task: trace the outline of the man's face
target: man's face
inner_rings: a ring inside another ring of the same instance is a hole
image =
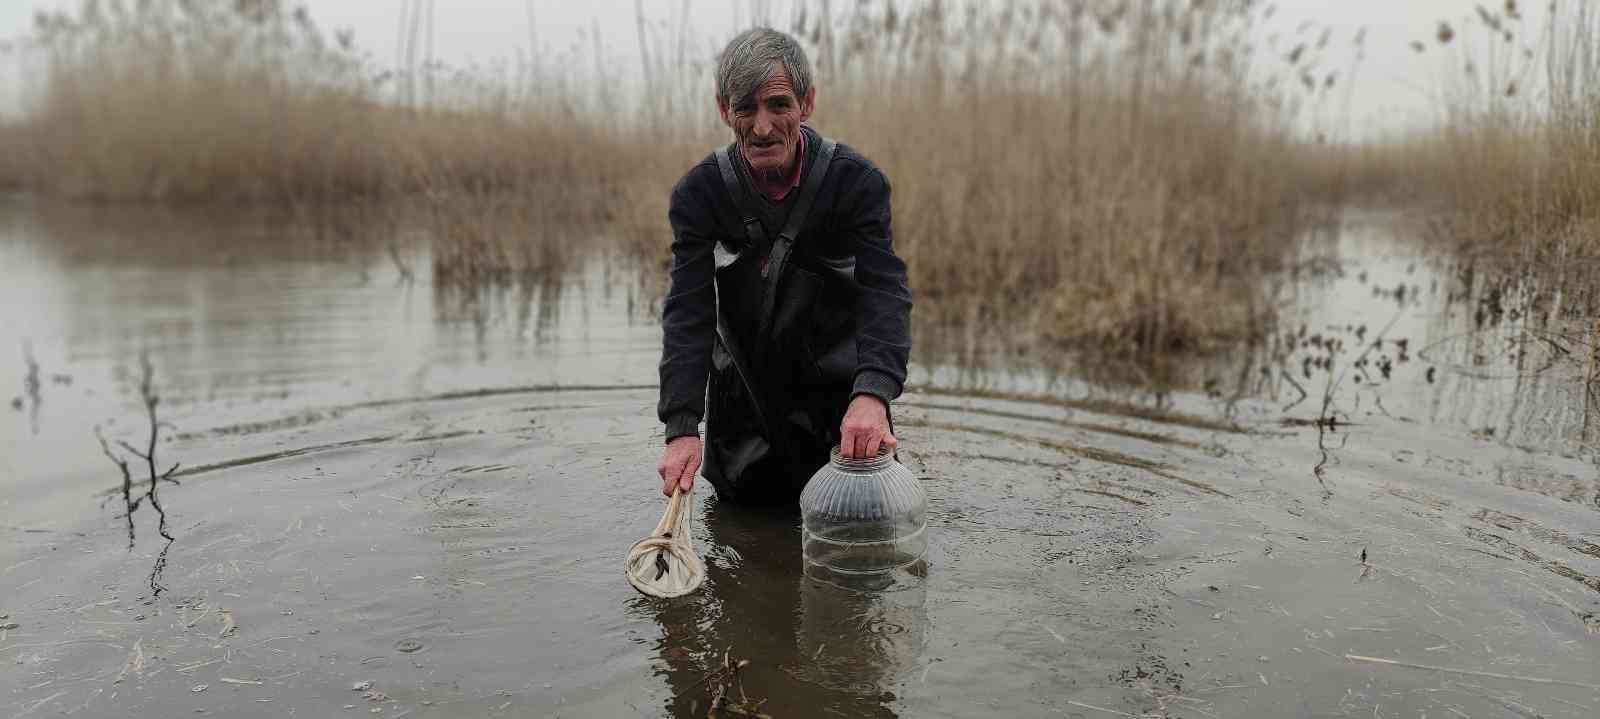
[[[735,98],[732,106],[719,97],[718,104],[723,120],[732,130],[753,171],[758,175],[777,174],[789,169],[800,141],[801,123],[809,118],[814,106],[815,87],[809,88],[806,97],[798,98],[783,66],[776,63],[767,79],[751,97]]]

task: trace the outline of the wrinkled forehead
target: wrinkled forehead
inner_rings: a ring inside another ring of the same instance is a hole
[[[740,104],[751,102],[762,103],[775,96],[795,96],[795,90],[786,70],[781,62],[771,62],[765,79],[748,95],[740,100]]]

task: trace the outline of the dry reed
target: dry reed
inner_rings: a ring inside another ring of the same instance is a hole
[[[1438,125],[1368,147],[1354,163],[1352,182],[1378,194],[1399,187],[1423,188],[1419,198],[1437,203],[1447,212],[1439,224],[1446,239],[1471,252],[1514,256],[1546,266],[1600,257],[1600,9],[1585,1],[1555,0],[1542,9],[1542,22],[1530,23],[1516,1],[1476,6],[1474,15],[1465,21],[1443,24],[1429,43],[1415,42],[1418,52],[1445,53],[1459,73],[1446,78],[1448,87]]]
[[[1299,148],[1291,132],[1297,102],[1320,99],[1334,83],[1314,69],[1317,50],[1304,43],[1283,58],[1255,52],[1250,41],[1261,10],[1249,0],[1022,1],[985,13],[933,0],[903,11],[886,2],[864,2],[835,15],[798,3],[788,26],[810,45],[820,81],[818,128],[861,149],[885,168],[894,186],[898,249],[909,263],[923,321],[991,324],[1057,340],[1155,352],[1202,348],[1251,333],[1266,321],[1260,278],[1288,254],[1306,189],[1284,158]],[[40,89],[20,124],[0,129],[14,153],[0,180],[83,199],[276,203],[298,206],[418,198],[430,212],[436,280],[496,283],[531,265],[560,264],[517,244],[551,221],[606,221],[651,276],[668,257],[664,199],[673,180],[715,143],[726,140],[710,112],[709,47],[684,27],[638,22],[648,92],[636,103],[607,95],[604,62],[583,77],[551,70],[583,63],[523,62],[513,76],[454,72],[428,60],[416,66],[424,2],[410,4],[400,73],[375,71],[345,35],[328,40],[307,14],[273,0],[198,2],[108,0],[71,15],[42,16],[27,51],[45,69]]]
[[[922,322],[991,326],[1011,335],[1041,336],[1066,344],[1087,343],[1151,354],[1207,348],[1257,332],[1267,321],[1261,278],[1288,254],[1304,194],[1284,162],[1299,146],[1291,137],[1294,103],[1309,96],[1315,101],[1333,84],[1321,77],[1310,87],[1259,83],[1247,41],[1260,17],[1253,2],[1104,2],[1014,2],[996,13],[951,14],[952,3],[927,2],[900,14],[888,3],[861,3],[838,23],[796,16],[792,31],[809,42],[820,76],[817,127],[863,150],[884,168],[894,186],[897,246],[910,268]],[[655,200],[643,222],[643,250],[664,258],[666,241],[660,230],[661,200]],[[1313,54],[1302,51],[1288,71],[1308,73]]]
[[[428,192],[538,189],[596,182],[613,171],[599,129],[575,120],[571,107],[526,105],[507,87],[443,68],[453,90],[448,101],[424,107],[399,107],[382,100],[393,73],[375,71],[362,61],[345,33],[329,42],[305,11],[267,0],[238,3],[154,0],[131,7],[122,2],[87,3],[77,15],[40,15],[27,50],[46,77],[21,124],[8,130],[21,139],[19,158],[39,188],[78,199],[322,203]],[[549,205],[572,207],[565,192]],[[596,151],[588,159],[576,147]]]

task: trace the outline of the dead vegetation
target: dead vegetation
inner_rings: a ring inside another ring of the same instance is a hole
[[[39,76],[20,121],[0,125],[7,152],[0,162],[0,183],[80,202],[142,202],[184,206],[248,205],[282,207],[336,235],[358,235],[374,228],[349,225],[352,206],[381,230],[415,220],[417,205],[430,213],[422,223],[438,253],[434,264],[441,282],[502,282],[529,268],[528,238],[549,222],[599,222],[614,213],[619,199],[613,191],[627,149],[613,128],[587,120],[578,102],[550,94],[563,85],[555,77],[522,77],[515,84],[438,66],[426,70],[442,90],[401,106],[389,98],[396,73],[375,67],[343,32],[328,38],[306,11],[278,2],[112,2],[85,3],[76,13],[38,14],[33,34],[12,56]]]
[[[1098,345],[1137,355],[1204,351],[1259,331],[1271,316],[1260,277],[1284,264],[1307,195],[1295,172],[1293,118],[1334,91],[1337,76],[1317,63],[1330,35],[1302,27],[1291,48],[1257,47],[1258,2],[1077,1],[1009,3],[991,11],[959,9],[952,3],[861,2],[828,16],[801,2],[789,18],[757,17],[806,40],[820,76],[817,127],[858,147],[886,169],[895,187],[898,249],[908,261],[922,316],[944,325],[985,325],[1063,345]],[[18,148],[0,177],[43,192],[86,200],[265,203],[305,207],[401,200],[426,207],[435,281],[473,285],[511,282],[531,268],[555,266],[563,245],[541,237],[551,222],[592,222],[622,244],[652,281],[667,258],[666,190],[683,170],[726,136],[708,109],[715,38],[700,38],[682,24],[639,21],[645,88],[632,93],[605,61],[604,47],[525,59],[502,72],[460,71],[417,56],[418,17],[402,28],[410,49],[396,70],[379,69],[345,33],[326,34],[304,10],[279,2],[111,2],[87,4],[75,14],[42,15],[20,54],[40,78],[21,121],[1,130]]]
[[[84,200],[314,204],[424,194],[433,197],[497,191],[549,199],[542,205],[553,212],[591,210],[572,195],[611,174],[602,128],[577,120],[573,107],[531,102],[514,89],[463,73],[452,73],[449,96],[422,106],[398,106],[385,100],[394,72],[374,68],[342,33],[329,40],[305,10],[279,2],[150,2],[88,2],[76,13],[41,14],[19,57],[42,74],[21,122],[6,130],[20,141],[15,158],[37,189]]]
[[[767,699],[752,700],[744,689],[741,672],[752,663],[747,659],[732,659],[730,650],[724,650],[720,663],[698,681],[686,688],[685,692],[704,687],[708,700],[706,717],[740,716],[772,719],[760,710]],[[690,712],[698,714],[699,702],[693,700]]]
[[[1513,258],[1536,267],[1557,267],[1565,263],[1600,260],[1600,7],[1580,0],[1555,0],[1532,10],[1511,0],[1477,5],[1471,17],[1443,22],[1435,35],[1412,45],[1419,54],[1444,55],[1455,69],[1448,77],[1437,125],[1359,148],[1349,163],[1351,187],[1368,196],[1396,194],[1432,203],[1445,211],[1435,225],[1437,236],[1468,253]]]
[[[787,29],[810,42],[821,79],[816,125],[861,149],[885,169],[894,187],[897,249],[909,266],[921,320],[943,325],[993,327],[995,336],[1041,336],[1058,345],[1095,345],[1141,356],[1207,350],[1260,330],[1270,312],[1260,277],[1281,267],[1291,253],[1305,195],[1284,159],[1299,147],[1290,130],[1297,110],[1323,100],[1336,81],[1315,63],[1329,39],[1313,34],[1285,56],[1270,55],[1249,41],[1262,13],[1253,2],[1019,2],[991,12],[932,2],[897,11],[892,3],[862,2],[834,24],[800,12]],[[664,193],[638,224],[653,230],[637,235],[638,252],[666,258]]]

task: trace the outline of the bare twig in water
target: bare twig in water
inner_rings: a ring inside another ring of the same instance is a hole
[[[157,410],[160,399],[154,388],[153,379],[154,372],[147,353],[141,353],[140,360],[142,374],[139,390],[149,423],[149,440],[143,450],[119,439],[116,443],[127,453],[143,461],[148,471],[147,481],[143,494],[137,497],[133,495],[134,482],[129,460],[116,453],[97,424],[94,430],[104,455],[117,466],[123,478],[122,493],[124,499],[129,551],[135,546],[136,532],[133,516],[136,510],[147,501],[158,516],[158,533],[167,542],[158,555],[149,577],[150,588],[156,596],[166,589],[158,581],[165,567],[170,546],[175,540],[168,530],[166,513],[160,502],[158,491],[160,482],[180,484],[172,475],[181,467],[176,462],[164,472],[158,472],[157,448],[161,427],[172,427],[158,419]]]
[[[719,711],[726,711],[731,714],[743,716],[768,717],[758,711],[767,700],[753,701],[748,697],[742,684],[741,671],[752,663],[749,659],[732,660],[730,650],[725,650],[720,665],[682,691],[686,692],[704,684],[710,699],[708,716],[717,716]]]
[[[1563,680],[1503,674],[1491,672],[1448,668],[1374,657],[1345,654],[1345,660],[1395,666],[1454,674],[1526,682],[1547,685],[1567,686],[1600,691],[1600,684],[1593,684]]]
[[[125,503],[125,511],[124,516],[127,522],[128,542],[128,549],[132,551],[135,541],[135,527],[133,519],[133,513],[143,498],[133,499],[132,494],[133,482],[128,462],[115,454],[103,434],[99,425],[94,428],[95,434],[100,443],[104,455],[118,467],[123,478],[122,493]]]
[[[1327,433],[1337,431],[1336,425],[1331,419],[1326,422],[1319,420],[1316,424],[1318,432],[1318,447],[1320,454],[1320,460],[1313,468],[1313,474],[1322,489],[1322,495],[1325,500],[1332,497],[1332,490],[1326,475],[1326,468],[1331,464],[1338,464],[1331,454],[1332,447],[1327,446],[1326,439]],[[1337,448],[1342,450],[1347,442],[1350,435],[1345,434]]]
[[[1280,373],[1283,378],[1300,393],[1300,397],[1294,401],[1285,406],[1282,411],[1287,411],[1291,409],[1307,399],[1309,395],[1303,387],[1293,378],[1291,373],[1286,370],[1280,370]]]
[[[1359,367],[1374,348],[1381,346],[1383,339],[1401,317],[1404,312],[1397,312],[1384,328],[1376,334],[1373,342],[1365,344],[1363,350],[1353,362],[1346,364],[1336,378],[1331,372],[1332,367],[1330,355],[1329,378],[1324,388],[1319,416],[1314,423],[1318,430],[1318,448],[1321,460],[1313,467],[1313,474],[1322,490],[1323,499],[1331,498],[1332,494],[1326,470],[1332,459],[1326,437],[1329,432],[1336,432],[1338,424],[1350,424],[1348,418],[1341,420],[1338,412],[1334,407],[1334,394],[1353,367]],[[1342,449],[1348,438],[1348,434],[1342,439],[1338,448]],[[1294,386],[1304,394],[1304,390],[1296,383]],[[1305,398],[1288,405],[1293,406]],[[1289,373],[1283,372],[1286,379]]]
[[[1071,700],[1065,702],[1069,705],[1084,709],[1125,717],[1129,717],[1140,718],[1154,716],[1142,714],[1138,715],[1088,704]]]
[[[1108,491],[1082,488],[1076,488],[1072,491],[1089,494],[1103,496],[1116,499],[1138,506],[1148,506],[1149,502]]]

